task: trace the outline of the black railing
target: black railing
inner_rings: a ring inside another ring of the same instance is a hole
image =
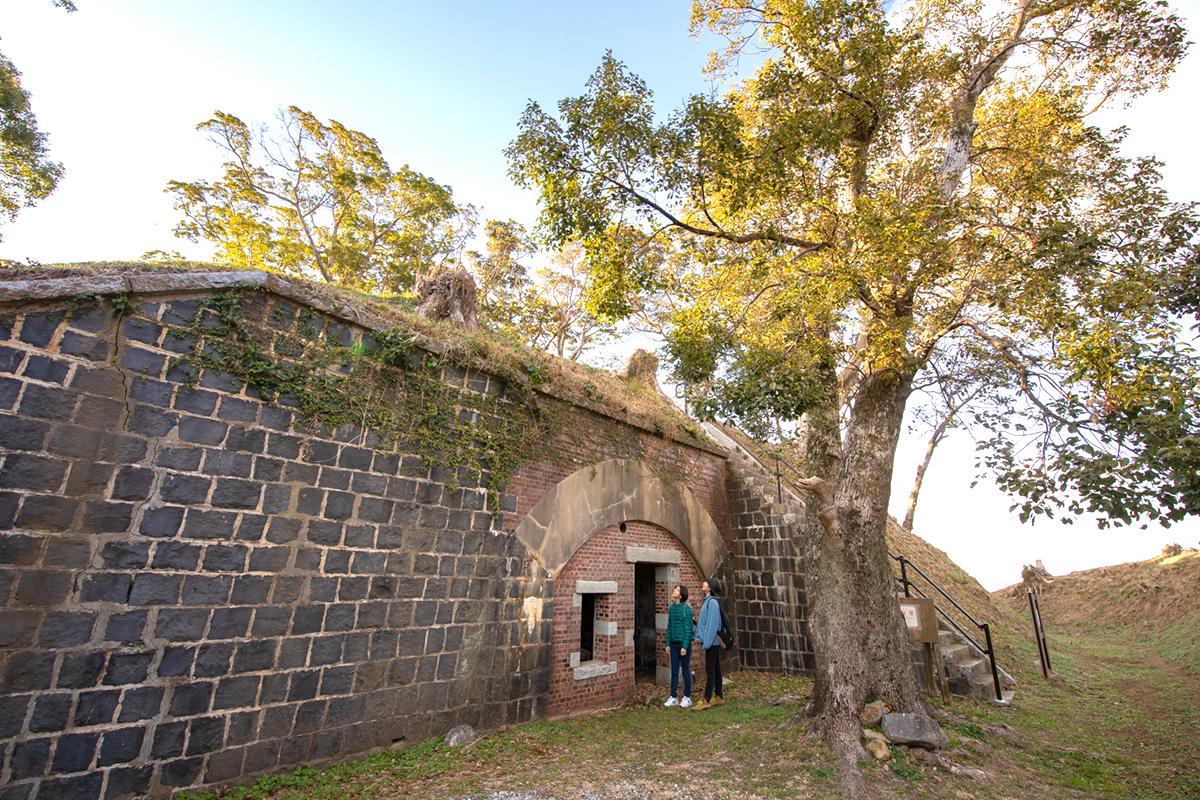
[[[934,608],[939,615],[977,651],[988,659],[992,676],[995,696],[998,701],[1003,701],[1002,689],[989,623],[981,623],[931,578],[915,564],[902,555],[897,555],[889,552],[889,556],[900,563],[901,576],[895,580],[903,586],[905,596],[911,596],[912,590],[922,597],[931,598],[908,578],[908,567],[912,568],[951,605],[982,632],[984,640],[983,646],[934,600]],[[796,485],[791,478],[803,479],[803,475],[785,459],[781,459],[778,452],[771,448],[774,459],[774,476],[776,480],[777,500],[782,503],[782,483],[786,471],[790,489],[794,489]],[[739,448],[765,468],[763,460],[743,444],[738,443]]]
[[[989,622],[980,622],[919,567],[904,556],[895,554],[889,552],[889,556],[900,564],[901,575],[895,579],[902,587],[906,597],[911,597],[914,590],[919,596],[932,600],[921,588],[908,578],[908,568],[914,570],[956,610],[982,631],[985,645],[981,646],[962,626],[933,600],[935,611],[977,651],[988,658],[990,667],[996,700],[1003,701],[1002,689]]]

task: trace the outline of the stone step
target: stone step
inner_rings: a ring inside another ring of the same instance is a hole
[[[953,667],[959,674],[972,680],[976,678],[982,678],[987,680],[989,687],[991,683],[990,663],[985,659],[976,657],[959,660]]]
[[[957,644],[944,645],[939,648],[944,662],[948,664],[954,664],[965,658],[969,658],[972,649],[968,644]]]
[[[1009,706],[1015,696],[1015,690],[1001,688],[1001,699],[997,700],[995,696],[995,690],[993,682],[989,673],[986,678],[970,680],[969,696],[988,701],[996,705]]]

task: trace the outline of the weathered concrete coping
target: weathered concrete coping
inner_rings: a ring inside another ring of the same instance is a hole
[[[389,330],[397,326],[395,321],[352,306],[341,305],[304,286],[272,273],[258,270],[223,271],[162,273],[146,272],[125,275],[88,275],[59,278],[42,278],[0,282],[0,304],[6,303],[76,298],[82,295],[106,296],[129,293],[147,295],[215,291],[239,287],[262,289],[340,319],[373,331]],[[711,443],[659,431],[635,418],[616,414],[602,405],[544,387],[534,387],[536,392],[677,443],[724,458],[729,456],[724,449]],[[418,346],[430,352],[443,355],[449,349],[446,345],[413,330]],[[471,367],[488,373],[486,363],[471,363]]]

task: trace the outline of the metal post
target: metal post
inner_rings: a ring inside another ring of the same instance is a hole
[[[774,453],[775,467],[775,474],[777,486],[777,503],[782,503],[781,471],[780,470],[780,457],[778,453]]]
[[[1040,611],[1040,601],[1036,592],[1030,592],[1034,610],[1036,629],[1041,652],[1044,660],[1044,671],[1047,677],[1053,673],[1044,627]]]
[[[1048,679],[1050,673],[1048,655],[1040,622],[1040,616],[1038,612],[1038,603],[1036,595],[1034,592],[1027,590],[1027,593],[1034,630],[1035,639],[1038,649],[1040,666],[1044,679]]]
[[[995,693],[997,701],[1002,701],[1003,697],[1001,684],[996,663],[989,623],[984,623],[980,626],[984,632],[987,649],[993,680]]]
[[[911,597],[909,582],[907,575],[906,564],[907,560],[904,556],[900,556],[899,560],[901,572],[901,578],[904,589],[905,597]]]

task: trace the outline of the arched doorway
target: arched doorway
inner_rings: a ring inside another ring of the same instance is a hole
[[[547,715],[556,716],[617,704],[634,688],[638,674],[665,682],[669,675],[665,653],[666,614],[672,587],[679,582],[689,587],[693,608],[699,609],[700,583],[717,570],[726,552],[715,523],[686,486],[664,482],[643,463],[628,459],[612,459],[577,471],[552,488],[514,532],[553,579],[554,620]],[[693,662],[693,671],[703,666],[698,659]]]

